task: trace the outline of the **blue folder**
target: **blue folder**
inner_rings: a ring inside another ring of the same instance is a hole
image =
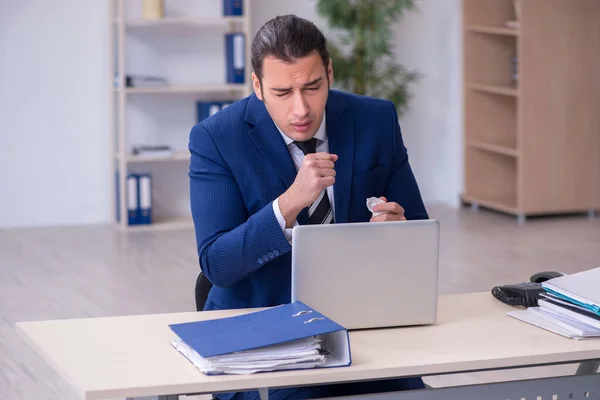
[[[139,175],[132,173],[127,174],[126,186],[128,222],[129,225],[136,225],[141,223],[140,217],[139,198]]]
[[[137,174],[138,182],[138,224],[152,224],[152,175],[149,173]]]
[[[588,304],[586,303],[565,295],[557,291],[550,289],[546,287],[545,291],[554,296],[562,300],[564,300],[587,310],[592,313],[600,317],[600,306],[593,304]]]
[[[598,288],[600,284],[600,267],[573,274],[566,275],[551,279],[542,283],[542,287],[550,294],[576,305],[582,307],[599,316],[600,316],[600,291]]]
[[[226,16],[242,16],[243,14],[243,0],[223,0],[223,15]]]
[[[206,119],[215,114],[219,111],[225,108],[235,100],[229,100],[227,101],[196,101],[196,122],[200,122]]]
[[[241,84],[245,83],[245,70],[246,56],[245,41],[246,39],[244,34],[240,32],[235,32],[225,34],[226,62],[226,71],[227,83],[234,84]]]
[[[311,308],[300,302],[296,302],[234,317],[170,325],[171,330],[180,338],[171,344],[191,361],[204,373],[208,375],[227,373],[209,368],[200,368],[199,364],[207,360],[220,359],[224,356],[243,357],[237,359],[236,365],[243,365],[245,355],[258,350],[263,354],[272,350],[271,356],[277,352],[280,356],[285,350],[285,345],[293,345],[313,338],[321,340],[321,354],[325,355],[322,363],[310,368],[322,368],[347,366],[351,364],[351,354],[348,330]],[[303,363],[290,363],[254,371],[256,372],[297,369],[306,368]]]

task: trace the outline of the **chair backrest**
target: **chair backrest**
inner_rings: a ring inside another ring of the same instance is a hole
[[[208,279],[201,271],[197,278],[195,286],[195,294],[196,310],[201,312],[204,308],[209,292],[212,287],[212,283]]]

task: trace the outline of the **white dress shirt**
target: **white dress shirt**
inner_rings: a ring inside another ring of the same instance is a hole
[[[304,154],[293,142],[293,140],[288,137],[277,127],[285,142],[295,165],[297,171],[298,171],[304,158]],[[326,132],[326,115],[324,114],[320,125],[314,137],[318,139],[317,141],[316,152],[329,152],[327,133]],[[285,228],[286,222],[280,210],[277,197],[273,203],[273,209],[276,217],[287,240],[291,243],[292,237],[292,230],[298,223],[296,220],[292,228]],[[332,209],[333,215],[335,215],[333,185],[326,188],[327,193]]]

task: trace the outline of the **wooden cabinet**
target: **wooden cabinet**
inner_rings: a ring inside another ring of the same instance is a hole
[[[522,0],[517,22],[514,0],[463,0],[464,144],[464,202],[516,215],[522,220],[527,216],[591,211],[600,209],[600,0]]]

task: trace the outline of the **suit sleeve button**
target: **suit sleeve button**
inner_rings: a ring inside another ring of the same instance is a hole
[[[268,252],[267,254],[269,258],[269,259],[273,259],[275,257],[273,252]]]
[[[267,255],[263,255],[263,257],[262,257],[265,262],[268,261],[269,261],[269,257]]]
[[[261,265],[265,262],[264,261],[262,258],[258,258],[257,261],[258,264]]]
[[[280,254],[278,250],[273,250],[273,254],[276,256],[280,256],[278,255]]]

